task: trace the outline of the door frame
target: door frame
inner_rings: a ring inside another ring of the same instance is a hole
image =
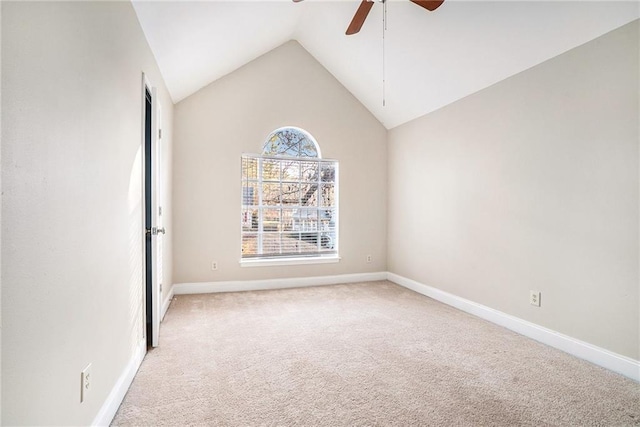
[[[159,192],[159,182],[160,177],[158,157],[159,145],[158,110],[157,91],[143,71],[142,76],[142,118],[141,122],[142,128],[142,173],[141,177],[142,183],[142,261],[142,321],[143,335],[148,346],[157,347],[159,343],[160,308],[161,300],[159,278],[153,273],[157,271],[157,233],[156,235]],[[147,234],[146,213],[147,208],[146,185],[147,168],[146,119],[146,94],[147,90],[151,95],[151,193],[151,247],[150,252],[151,264],[151,337],[148,336],[147,327],[147,296],[149,291],[147,287],[147,255],[146,238]]]

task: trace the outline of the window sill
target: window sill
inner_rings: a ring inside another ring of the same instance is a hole
[[[333,256],[317,257],[304,257],[280,259],[244,259],[240,260],[240,267],[261,267],[274,266],[297,265],[317,264],[338,263],[342,259],[337,255]]]

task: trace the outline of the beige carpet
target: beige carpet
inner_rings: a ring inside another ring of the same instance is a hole
[[[149,351],[112,425],[305,426],[530,425],[619,426],[640,425],[640,385],[635,382],[388,282],[365,283],[286,290],[176,296],[162,325],[159,348]]]

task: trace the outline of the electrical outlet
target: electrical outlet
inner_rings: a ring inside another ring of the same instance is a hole
[[[530,304],[534,306],[540,307],[541,305],[541,294],[539,291],[535,291],[531,290],[530,293]]]
[[[91,369],[91,362],[82,370],[81,375],[81,384],[80,403],[84,402],[87,398],[87,396],[91,389],[92,380]]]
[[[372,261],[372,254],[371,256],[370,254],[366,256],[366,263],[371,263]]]
[[[218,270],[218,265],[217,261],[212,261],[211,266],[211,270],[214,271]]]

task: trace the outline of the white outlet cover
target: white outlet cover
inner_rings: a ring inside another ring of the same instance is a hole
[[[538,291],[530,291],[530,304],[534,306],[540,307],[541,303],[540,298],[541,300],[541,293]]]
[[[92,377],[91,370],[92,365],[90,363],[82,370],[81,375],[81,390],[80,401],[81,403],[85,401],[87,397],[87,395],[91,388]]]

